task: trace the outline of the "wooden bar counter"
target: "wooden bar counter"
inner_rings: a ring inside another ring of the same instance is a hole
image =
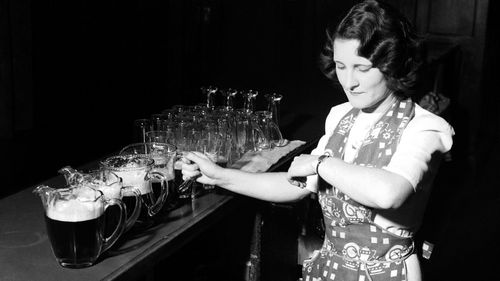
[[[225,192],[217,192],[207,193],[177,206],[160,218],[154,226],[143,232],[139,232],[135,235],[127,233],[109,250],[101,256],[94,266],[81,269],[70,269],[62,267],[56,262],[46,232],[43,207],[39,196],[31,191],[36,187],[32,186],[0,200],[0,280],[16,281],[93,280],[133,280],[147,275],[158,262],[174,254],[181,248],[225,217],[240,210],[251,199]],[[308,143],[296,149],[281,159],[268,170],[273,171],[283,169],[295,155],[309,151],[312,144]],[[61,175],[40,183],[54,187],[61,187],[65,182]]]

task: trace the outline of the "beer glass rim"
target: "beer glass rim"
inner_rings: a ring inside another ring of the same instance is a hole
[[[73,200],[77,200],[81,202],[95,202],[102,199],[105,199],[102,191],[88,186],[79,184],[74,184],[76,185],[68,185],[67,187],[55,189],[50,192],[52,193],[56,193],[60,194],[58,199],[67,200],[65,201]],[[94,193],[94,198],[82,197],[75,197],[71,195],[75,192],[74,191],[79,188],[84,188],[89,190],[89,191]]]
[[[119,154],[121,155],[117,155],[111,156],[99,162],[106,169],[113,171],[128,171],[141,170],[149,168],[153,166],[154,162],[154,161],[150,155],[144,154]],[[132,156],[146,160],[145,165],[130,167],[116,167],[112,166],[108,163],[111,159],[128,157],[126,156]]]
[[[102,167],[99,168],[80,172],[85,175],[89,175],[89,176],[94,178],[97,175],[99,175],[104,172],[105,173],[109,173],[113,175],[114,179],[109,179],[106,174],[106,181],[102,181],[100,178],[98,183],[92,180],[88,181],[84,181],[79,184],[87,184],[94,185],[99,184],[97,185],[111,186],[115,184],[120,183],[122,182],[122,178],[115,173],[111,170],[105,169]],[[95,188],[91,186],[91,188]],[[110,182],[107,181],[110,180]]]
[[[125,150],[127,148],[144,145],[151,145],[156,146],[154,145],[161,146],[165,146],[169,148],[168,152],[174,152],[178,149],[177,148],[174,144],[162,142],[138,142],[136,143],[132,143],[127,145],[122,149],[120,150],[119,154],[122,155],[128,155],[126,154],[122,154]],[[137,155],[145,155],[148,157],[150,156],[147,154],[134,154]]]

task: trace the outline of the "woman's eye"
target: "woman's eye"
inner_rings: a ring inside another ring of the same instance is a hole
[[[337,69],[341,70],[345,68],[345,66],[336,64],[336,69]]]
[[[362,72],[367,72],[372,68],[370,67],[358,67],[358,70]]]

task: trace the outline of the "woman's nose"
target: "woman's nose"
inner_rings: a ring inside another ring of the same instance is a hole
[[[349,91],[353,91],[358,85],[359,87],[359,82],[357,78],[353,72],[351,72],[347,75],[346,79],[345,88],[349,90]]]

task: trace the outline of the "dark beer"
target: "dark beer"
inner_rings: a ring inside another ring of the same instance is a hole
[[[175,207],[177,206],[178,200],[178,193],[175,187],[174,183],[174,179],[171,179],[166,182],[167,186],[166,187],[168,191],[166,194],[167,194],[166,198],[159,212],[155,215],[155,219],[157,219],[161,221],[162,217],[168,215],[169,211]],[[161,181],[152,180],[152,188],[156,198],[160,198],[158,197],[161,196]]]
[[[175,178],[174,182],[176,187],[177,187],[181,184],[182,184],[183,181],[182,176],[182,169],[180,168],[174,170]]]
[[[152,199],[150,197],[153,195],[150,193],[146,194],[141,194],[140,199],[141,203],[140,213],[136,223],[140,223],[145,222],[150,220],[148,212],[148,206],[151,206]],[[136,200],[135,196],[123,196],[122,200],[124,203],[126,207],[127,211],[127,218],[131,216],[135,206],[136,202],[135,203]]]
[[[148,214],[148,210],[154,203],[154,195],[151,186],[151,182],[146,179],[149,167],[141,167],[137,169],[118,171],[114,172],[123,179],[123,186],[132,186],[137,189],[140,193],[141,203],[141,207],[140,214],[135,224],[139,224],[151,221]],[[122,200],[125,204],[127,209],[127,213],[128,217],[132,214],[135,204],[135,196],[123,196]]]
[[[104,216],[100,216],[92,219],[79,221],[63,221],[50,218],[46,215],[45,217],[48,236],[50,240],[54,254],[62,266],[75,267],[84,267],[92,265],[100,254],[104,239],[103,235],[105,223],[103,220]]]
[[[220,156],[217,159],[216,164],[224,168],[228,167],[227,166],[228,159],[224,157]]]

